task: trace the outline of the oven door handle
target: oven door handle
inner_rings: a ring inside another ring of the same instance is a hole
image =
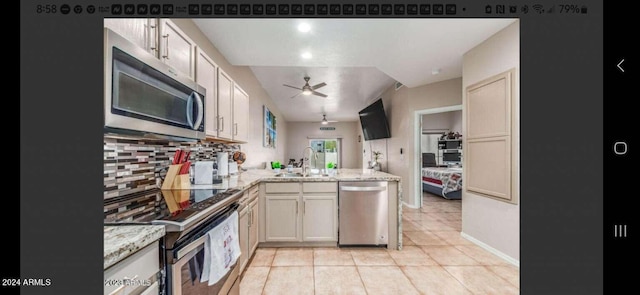
[[[193,242],[182,248],[177,251],[174,258],[176,261],[181,259],[182,258],[186,255],[194,250],[199,250],[204,246],[205,240],[210,236],[207,234],[205,234]]]

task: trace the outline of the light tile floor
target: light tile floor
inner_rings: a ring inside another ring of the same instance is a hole
[[[249,295],[258,294],[519,294],[519,269],[461,237],[461,201],[448,200],[424,192],[423,199],[425,206],[420,209],[403,208],[403,251],[380,249],[356,248],[259,248],[243,276],[240,286],[240,293]]]

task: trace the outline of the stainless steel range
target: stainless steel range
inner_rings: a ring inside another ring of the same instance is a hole
[[[157,190],[161,196],[156,201],[155,211],[141,219],[136,220],[135,223],[149,223],[165,226],[166,232],[161,249],[161,262],[163,266],[164,276],[161,294],[174,295],[213,294],[239,294],[238,269],[234,264],[222,279],[210,286],[207,281],[201,282],[204,262],[205,244],[209,232],[221,223],[228,219],[238,208],[238,201],[242,195],[238,189],[193,189],[189,190]]]

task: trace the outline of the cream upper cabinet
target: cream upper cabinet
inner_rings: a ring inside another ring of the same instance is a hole
[[[337,203],[337,195],[333,194],[322,194],[320,195],[303,195],[302,200],[303,198],[303,241],[338,241],[338,226]]]
[[[196,72],[195,81],[200,85],[204,87],[206,91],[205,96],[205,132],[207,136],[216,137],[218,136],[217,123],[218,112],[217,107],[218,102],[217,97],[216,79],[218,66],[199,48],[196,49]]]
[[[233,93],[233,81],[225,72],[218,68],[218,138],[229,139],[229,140],[233,139],[233,130],[232,111],[233,103],[232,105]]]
[[[104,26],[109,28],[152,54],[177,71],[194,79],[196,64],[196,44],[180,29],[169,19],[137,19],[133,18],[127,19],[114,19],[104,19]]]
[[[159,58],[165,63],[183,74],[187,75],[192,78],[194,78],[195,72],[195,52],[196,44],[180,29],[171,21],[167,19],[160,19],[159,48]]]
[[[157,38],[158,32],[158,20],[153,18],[149,19],[145,18],[104,18],[104,27],[108,28],[132,42],[142,48],[148,51],[152,54],[157,57],[158,42]]]
[[[238,85],[234,85],[233,100],[233,141],[246,142],[248,141],[249,119],[248,113],[249,109],[249,97],[244,90],[241,89]]]

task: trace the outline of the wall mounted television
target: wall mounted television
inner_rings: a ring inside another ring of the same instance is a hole
[[[382,100],[381,98],[376,101],[359,112],[360,121],[362,128],[365,141],[385,138],[389,138],[391,137],[387,118],[384,109]]]

